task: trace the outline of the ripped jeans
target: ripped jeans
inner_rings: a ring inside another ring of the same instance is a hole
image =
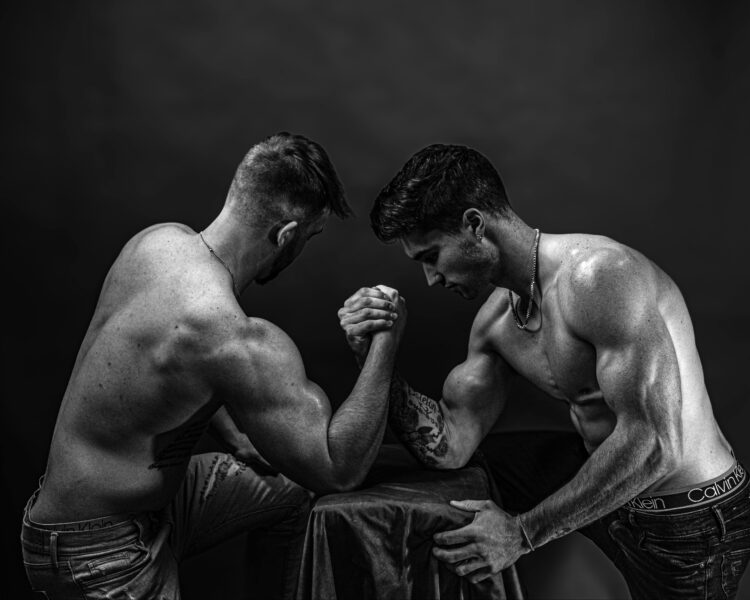
[[[171,503],[161,511],[95,519],[71,523],[39,524],[30,520],[29,511],[36,499],[38,492],[31,497],[24,513],[21,537],[24,564],[31,587],[51,599],[97,600],[102,599],[129,599],[179,600],[178,565],[180,561],[244,532],[256,531],[264,537],[264,575],[279,583],[273,598],[291,598],[294,594],[305,530],[311,502],[309,493],[281,475],[263,477],[230,455],[211,453],[191,457],[184,481]]]

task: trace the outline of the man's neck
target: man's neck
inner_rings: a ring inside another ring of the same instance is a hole
[[[268,257],[268,244],[263,235],[253,227],[239,222],[224,210],[216,219],[204,229],[202,233],[205,241],[213,250],[233,276],[237,294],[241,293],[258,275]]]
[[[523,298],[528,298],[533,272],[536,235],[536,231],[517,218],[506,222],[499,221],[494,241],[498,248],[498,266],[497,273],[492,282],[495,286],[509,289]],[[538,283],[538,269],[537,271],[537,285]]]

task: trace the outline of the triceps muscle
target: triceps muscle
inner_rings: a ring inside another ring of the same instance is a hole
[[[448,453],[447,429],[442,409],[439,403],[433,399],[412,389],[400,376],[394,374],[391,385],[391,392],[389,410],[389,423],[403,444],[424,464],[428,466],[439,466]]]

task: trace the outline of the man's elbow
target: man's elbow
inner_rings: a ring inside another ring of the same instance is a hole
[[[353,490],[361,485],[365,477],[365,473],[331,473],[314,481],[307,487],[317,495],[323,495],[348,492]]]
[[[437,457],[430,456],[428,461],[421,461],[428,467],[440,470],[447,470],[460,469],[467,465],[474,453],[464,448],[449,448],[444,455]]]

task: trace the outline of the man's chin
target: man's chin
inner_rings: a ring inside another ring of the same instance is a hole
[[[277,277],[278,273],[273,273],[264,277],[256,277],[255,282],[260,285],[262,286],[268,283],[273,280]]]
[[[449,288],[449,291],[459,295],[464,299],[469,300],[475,299],[478,293],[474,290],[468,289],[461,286],[456,285]]]

